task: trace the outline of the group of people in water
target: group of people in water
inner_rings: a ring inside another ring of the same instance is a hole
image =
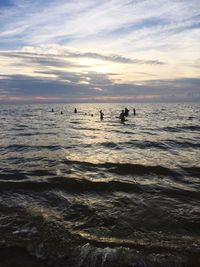
[[[123,109],[125,110],[122,110],[118,118],[120,119],[123,124],[127,119],[125,118],[129,116],[129,111],[131,111],[127,108]],[[104,114],[102,110],[100,110],[100,120],[102,121],[104,118]],[[136,109],[134,108],[133,108],[133,114],[135,117],[136,113]],[[78,112],[76,107],[74,110],[74,113],[77,113]],[[53,107],[51,111],[54,112],[54,111]],[[62,110],[61,112],[61,116],[63,114]],[[93,117],[93,114],[90,115]],[[84,114],[87,115],[87,113]]]
[[[124,123],[126,121],[126,117],[130,116],[129,115],[129,111],[131,111],[127,108],[123,109],[125,110],[122,110],[119,117],[122,123]],[[136,115],[136,111],[134,107],[133,109],[133,111],[134,117]]]

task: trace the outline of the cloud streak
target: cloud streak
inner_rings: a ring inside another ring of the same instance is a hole
[[[160,0],[155,1],[151,0],[132,1],[128,0],[121,1],[117,0],[105,1],[90,0],[80,1],[51,1],[44,3],[41,10],[42,1],[37,0],[33,2],[17,1],[15,6],[1,12],[0,21],[4,26],[0,35],[1,39],[8,37],[17,37],[25,43],[30,44],[50,43],[54,42],[59,43],[73,43],[73,39],[85,39],[104,36],[105,37],[117,32],[117,36],[121,36],[134,39],[142,36],[147,38],[147,36],[156,34],[171,34],[182,31],[186,29],[194,27],[199,24],[198,10],[199,2],[195,0],[189,2],[184,0],[182,1],[178,0],[168,1],[164,2]]]
[[[62,54],[37,53],[33,52],[9,51],[0,51],[0,57],[11,58],[16,58],[21,59],[32,62],[38,62],[45,65],[46,63],[51,62],[56,65],[59,64],[64,64],[64,59],[73,58],[91,58],[98,59],[104,61],[109,61],[117,63],[126,64],[143,64],[158,65],[162,65],[167,64],[163,62],[158,60],[146,60],[134,59],[114,54],[116,55],[109,54],[107,55],[98,53],[86,52],[83,53],[79,52],[67,52],[65,48]]]

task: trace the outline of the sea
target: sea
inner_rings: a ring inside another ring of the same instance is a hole
[[[0,105],[0,267],[44,267],[49,266],[60,267],[200,267],[200,103],[103,103],[78,104],[46,104]],[[126,106],[130,111],[125,123],[120,123],[119,114]],[[100,120],[99,110],[104,112],[104,120]],[[136,115],[132,114],[135,107]],[[74,107],[78,112],[74,114]]]

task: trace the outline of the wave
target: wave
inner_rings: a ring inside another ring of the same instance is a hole
[[[81,122],[77,121],[70,121],[71,124],[81,124]]]
[[[198,148],[200,147],[200,143],[196,143],[188,141],[181,142],[176,140],[177,141],[172,140],[168,140],[164,142],[169,143],[169,146],[170,144],[172,149],[173,149],[177,147],[180,148],[195,148],[193,149]]]
[[[109,162],[103,163],[93,163],[84,161],[68,160],[68,159],[64,161],[64,162],[69,165],[74,165],[72,164],[80,165],[87,168],[96,168],[108,171],[109,172],[118,174],[122,175],[129,174],[137,174],[141,175],[153,173],[154,174],[161,175],[180,176],[182,174],[177,171],[170,169],[169,168],[157,165],[158,166],[152,166],[136,164],[126,163],[113,163]]]
[[[29,239],[22,235],[15,235],[14,243],[8,239],[6,246],[1,249],[0,254],[3,266],[11,266],[17,265],[20,257],[21,266],[60,266],[84,267],[88,266],[97,267],[108,267],[124,266],[145,267],[149,266],[188,267],[190,266],[197,267],[199,262],[199,252],[198,248],[199,240],[186,235],[166,236],[161,233],[143,233],[140,231],[134,239],[112,237],[97,233],[93,234],[88,231],[80,231],[72,230],[68,223],[63,221],[59,222],[53,216],[43,217],[39,213],[36,218],[31,217],[29,212],[19,211],[22,218],[28,220],[30,226],[30,220],[34,219],[33,225],[36,233],[35,235],[29,235]],[[23,231],[23,227],[18,230],[13,233]],[[15,228],[18,226],[18,221],[16,221]],[[6,232],[4,235],[7,237]],[[27,213],[29,216],[27,219]]]
[[[4,175],[4,180],[0,180],[0,191],[9,190],[7,191],[20,190],[40,191],[59,190],[66,191],[70,193],[80,193],[89,192],[93,193],[114,192],[121,192],[141,194],[146,193],[150,194],[165,195],[171,198],[179,199],[184,197],[200,200],[199,190],[196,191],[189,189],[161,186],[156,184],[152,185],[145,184],[141,184],[134,181],[132,182],[126,182],[113,179],[94,180],[62,177],[54,177],[46,179],[30,180],[25,180],[26,176],[23,174],[19,174],[17,179],[10,179],[15,176],[8,175],[8,179]]]
[[[86,131],[84,130],[89,131],[101,131],[101,129],[88,127],[73,127],[73,129],[81,130]]]
[[[151,141],[141,141],[143,142],[136,140],[132,140],[134,141],[122,142],[117,143],[109,142],[105,142],[100,144],[106,147],[113,148],[124,148],[131,147],[143,149],[147,149],[152,148],[168,150],[168,146],[164,143],[160,143]]]
[[[52,151],[57,150],[59,150],[61,147],[57,145],[52,145],[44,146],[46,145],[40,146],[36,146],[21,144],[12,144],[14,145],[9,145],[5,147],[3,146],[0,147],[1,148],[9,151],[10,152],[22,151],[27,150],[40,150],[47,149]]]
[[[0,173],[0,181],[3,180],[7,181],[12,180],[15,182],[15,181],[18,182],[16,181],[27,179],[27,177],[25,173],[21,173],[16,171],[15,173],[11,172],[10,173],[8,172],[4,173]]]
[[[16,136],[30,136],[41,135],[39,136],[46,135],[47,136],[51,135],[55,135],[58,133],[54,132],[33,132],[29,133],[25,132],[26,133],[22,132],[19,132],[21,133],[15,133]]]
[[[113,180],[106,182],[106,180],[104,181],[98,181],[83,179],[72,178],[60,177],[51,178],[47,180],[41,181],[19,181],[20,179],[19,177],[24,177],[23,173],[22,176],[18,176],[18,181],[12,180],[11,181],[4,176],[5,180],[4,181],[0,181],[0,190],[24,189],[29,190],[38,190],[61,189],[66,190],[71,192],[76,191],[76,192],[81,191],[81,192],[86,191],[114,191],[135,192],[141,192],[140,188],[137,184],[133,183],[126,183],[118,181]],[[13,178],[14,176],[15,175],[11,176],[8,175],[8,177]]]
[[[200,126],[196,125],[187,125],[179,127],[176,128],[181,129],[193,131],[200,131]]]
[[[200,177],[200,167],[189,167],[179,166],[179,168],[178,169],[174,169],[165,167],[159,165],[153,166],[137,164],[125,163],[113,163],[109,162],[101,163],[94,163],[83,161],[79,161],[66,159],[63,163],[65,163],[68,165],[74,165],[79,166],[87,171],[90,170],[99,171],[103,171],[120,175],[138,175],[142,176],[147,175],[168,176],[174,179],[176,179],[184,183],[184,176],[189,176]]]
[[[193,125],[182,125],[184,126],[169,127],[170,126],[166,127],[155,129],[155,131],[159,131],[174,132],[189,131],[200,131],[200,126],[196,125],[197,126]]]
[[[160,233],[159,235],[160,239],[160,240],[156,238],[158,237],[157,233],[151,233],[152,237],[155,235],[155,237],[154,241],[151,239],[146,238],[146,239],[139,237],[139,236],[133,240],[129,239],[122,239],[111,237],[113,238],[107,237],[102,237],[93,235],[87,232],[81,231],[70,231],[75,235],[77,235],[82,239],[93,245],[104,248],[105,247],[118,247],[122,246],[127,248],[141,250],[145,249],[145,251],[152,252],[162,253],[163,252],[168,253],[181,252],[184,248],[184,252],[191,253],[191,248],[185,246],[185,244],[188,240],[191,237],[185,236],[179,236],[181,237],[173,236],[168,236],[167,238]],[[179,247],[177,244],[177,239],[179,239]]]
[[[191,175],[195,177],[199,177],[200,179],[200,167],[182,167],[182,168],[186,173],[187,175]]]
[[[0,181],[8,181],[12,180],[14,182],[22,181],[30,179],[30,177],[51,177],[56,175],[54,173],[47,170],[41,169],[43,170],[32,170],[32,171],[27,173],[18,171],[17,170],[7,171],[2,172],[1,168],[0,171]]]
[[[116,142],[118,143],[112,142],[106,142],[98,143],[99,146],[103,146],[107,148],[109,148],[122,149],[132,147],[130,148],[148,149],[153,148],[161,150],[173,150],[177,148],[195,148],[193,149],[198,148],[200,147],[200,143],[196,143],[187,141],[182,142],[175,140],[164,140],[159,142],[155,141],[147,141],[129,140],[131,141],[123,142]]]

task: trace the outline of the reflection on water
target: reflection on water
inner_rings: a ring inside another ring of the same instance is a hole
[[[199,115],[200,107],[196,104],[76,104],[77,114],[73,113],[75,105],[40,105],[2,106],[0,112],[1,125],[0,132],[0,191],[0,230],[1,238],[0,245],[23,247],[52,266],[110,266],[200,266],[200,232],[200,188]],[[122,124],[117,117],[126,105],[130,110],[128,121]],[[99,112],[102,108],[105,120],[100,121]],[[137,116],[133,116],[133,108],[136,108]]]

